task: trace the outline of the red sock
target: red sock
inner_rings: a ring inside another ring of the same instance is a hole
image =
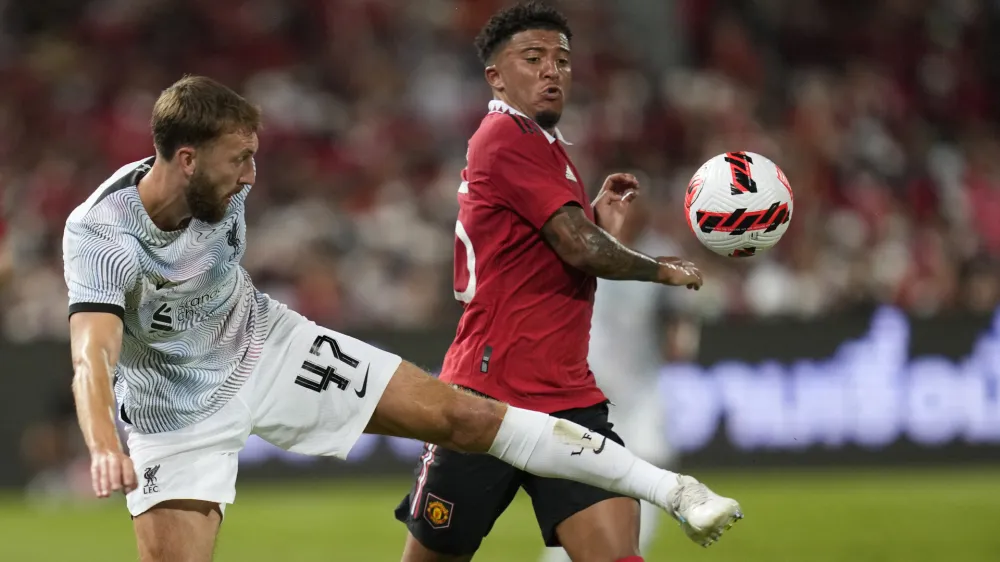
[[[631,557],[624,558],[617,561],[615,562],[644,562],[644,559],[640,556],[629,556]]]

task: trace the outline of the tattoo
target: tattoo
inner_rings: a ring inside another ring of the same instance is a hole
[[[587,273],[604,279],[623,280],[656,281],[661,265],[653,258],[628,248],[588,218],[581,207],[567,204],[554,213],[542,228],[543,237],[564,262]]]

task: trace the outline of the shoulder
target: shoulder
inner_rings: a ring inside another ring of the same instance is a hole
[[[477,148],[492,153],[500,150],[533,151],[547,144],[543,130],[533,121],[525,117],[505,112],[492,112],[487,114],[470,143],[470,148]]]
[[[109,177],[79,206],[72,212],[70,219],[80,218],[95,211],[108,209],[117,201],[121,201],[129,190],[135,190],[140,180],[152,167],[153,157],[133,162],[121,167]]]
[[[141,222],[135,208],[135,204],[140,204],[135,189],[141,175],[148,171],[153,159],[149,158],[128,164],[120,168],[100,185],[90,196],[73,210],[66,220],[66,235],[79,234],[109,235],[114,232],[125,234],[131,231],[141,230]]]
[[[120,264],[128,264],[133,267],[138,261],[141,249],[138,240],[126,223],[111,216],[116,212],[102,208],[103,212],[84,212],[67,220],[64,231],[62,244],[64,260],[70,260],[86,256],[91,260],[109,259]]]

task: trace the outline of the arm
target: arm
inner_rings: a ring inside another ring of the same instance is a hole
[[[588,218],[581,207],[573,205],[566,205],[557,210],[541,229],[543,237],[564,262],[591,275],[606,279],[625,280],[658,281],[661,274],[661,265],[656,259],[629,249]]]
[[[123,489],[127,492],[137,486],[132,462],[123,452],[115,423],[115,400],[112,390],[112,378],[121,352],[125,311],[126,291],[134,284],[138,274],[137,260],[127,240],[106,226],[69,222],[66,228],[63,251],[65,279],[69,290],[69,315],[72,355],[74,371],[73,390],[80,427],[91,455],[92,488],[98,497],[108,497],[112,492]]]
[[[691,263],[675,258],[654,258],[628,248],[588,218],[581,207],[574,205],[564,205],[557,210],[542,227],[541,232],[547,242],[564,262],[591,275],[606,279],[647,281],[698,289],[702,283],[701,273]]]
[[[544,144],[545,140],[538,136],[533,141],[505,144],[494,153],[494,159],[490,168],[497,195],[515,212],[541,231],[542,236],[564,262],[591,275],[608,279],[652,281],[669,285],[682,285],[696,289],[702,285],[701,275],[691,263],[675,258],[653,258],[628,249],[607,232],[588,218],[583,209],[578,185],[564,176],[565,163],[547,156],[550,152]],[[634,177],[623,178],[622,188],[638,187]],[[604,199],[627,203],[624,192],[614,197],[608,195]]]
[[[80,312],[70,318],[71,345],[74,375],[72,384],[79,424],[92,458],[92,473],[95,492],[99,497],[108,497],[111,492],[123,489],[127,492],[136,487],[136,479],[132,463],[124,453],[119,439],[115,422],[115,400],[112,389],[112,376],[121,351],[123,326],[122,322],[116,315],[102,312]]]

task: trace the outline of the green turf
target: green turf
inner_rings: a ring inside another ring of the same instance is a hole
[[[689,542],[672,522],[664,522],[662,533],[647,561],[836,562],[971,562],[1000,560],[1000,473],[1000,469],[968,471],[825,472],[709,473],[702,478],[716,489],[740,499],[747,517],[714,546],[705,550]],[[242,486],[236,505],[230,506],[215,559],[224,562],[283,561],[287,562],[346,561],[398,561],[404,528],[392,519],[391,510],[410,483],[402,481],[305,484],[281,486]],[[136,559],[130,524],[121,502],[46,510],[31,510],[9,495],[0,505],[0,560],[23,562],[68,560],[104,562]],[[534,561],[541,543],[529,503],[522,494],[487,539],[477,561]]]

